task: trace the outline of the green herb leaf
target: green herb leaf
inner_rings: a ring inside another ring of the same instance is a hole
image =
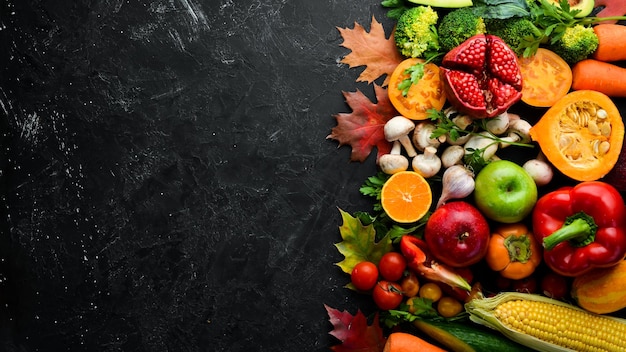
[[[474,13],[484,18],[501,19],[505,19],[513,17],[523,17],[530,16],[530,10],[526,1],[527,0],[474,0],[474,6],[473,4]]]

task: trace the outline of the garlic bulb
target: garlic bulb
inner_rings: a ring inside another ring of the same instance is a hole
[[[442,177],[442,193],[439,199],[436,207],[438,208],[449,200],[454,199],[459,199],[467,197],[474,191],[475,184],[474,175],[470,170],[463,165],[452,165],[451,167],[447,168]]]

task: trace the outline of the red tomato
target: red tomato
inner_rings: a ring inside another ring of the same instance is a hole
[[[525,293],[533,293],[537,292],[538,286],[536,278],[532,275],[523,279],[515,280],[512,281],[512,287],[514,291]]]
[[[403,296],[400,285],[384,280],[380,280],[375,286],[372,293],[373,298],[375,302],[379,309],[384,310],[391,310],[397,308],[403,300]]]
[[[368,261],[364,261],[357,264],[353,269],[351,275],[351,281],[354,286],[358,289],[363,291],[367,291],[373,288],[378,280],[378,274],[379,274],[377,266],[373,263]]]
[[[419,291],[420,285],[419,279],[417,277],[414,273],[409,273],[408,275],[403,278],[400,284],[404,295],[407,297],[413,297],[417,295]]]
[[[541,291],[545,296],[550,297],[556,299],[562,299],[568,294],[569,290],[569,286],[567,278],[561,275],[557,274],[553,272],[547,272],[543,277],[541,281]]]
[[[379,262],[378,267],[380,274],[385,280],[390,281],[397,281],[401,279],[403,275],[407,265],[405,257],[401,253],[397,252],[388,252],[382,256]]]

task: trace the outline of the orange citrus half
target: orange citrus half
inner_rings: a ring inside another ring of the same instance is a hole
[[[384,184],[381,193],[381,205],[388,216],[393,220],[400,223],[412,223],[421,219],[428,211],[432,204],[432,191],[429,184],[423,176],[413,171],[402,171],[391,176]]]

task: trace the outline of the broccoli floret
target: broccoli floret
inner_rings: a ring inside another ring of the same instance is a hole
[[[486,27],[484,19],[476,14],[471,7],[463,7],[451,11],[442,18],[438,28],[439,41],[441,49],[448,52],[472,36],[479,34],[484,34],[486,31]]]
[[[586,58],[596,50],[598,46],[598,38],[593,29],[589,27],[578,24],[576,25],[565,29],[562,36],[548,46],[548,48],[552,50],[570,64],[573,64]]]
[[[539,42],[543,37],[542,31],[538,29],[530,19],[526,17],[512,17],[514,18],[500,19],[485,19],[487,33],[495,35],[501,38],[517,55],[522,56],[529,43],[535,42],[535,46],[539,46]]]
[[[440,47],[437,33],[436,24],[438,20],[438,14],[429,6],[415,6],[404,11],[397,22],[394,36],[396,44],[401,54],[407,57],[424,57],[437,52]]]

